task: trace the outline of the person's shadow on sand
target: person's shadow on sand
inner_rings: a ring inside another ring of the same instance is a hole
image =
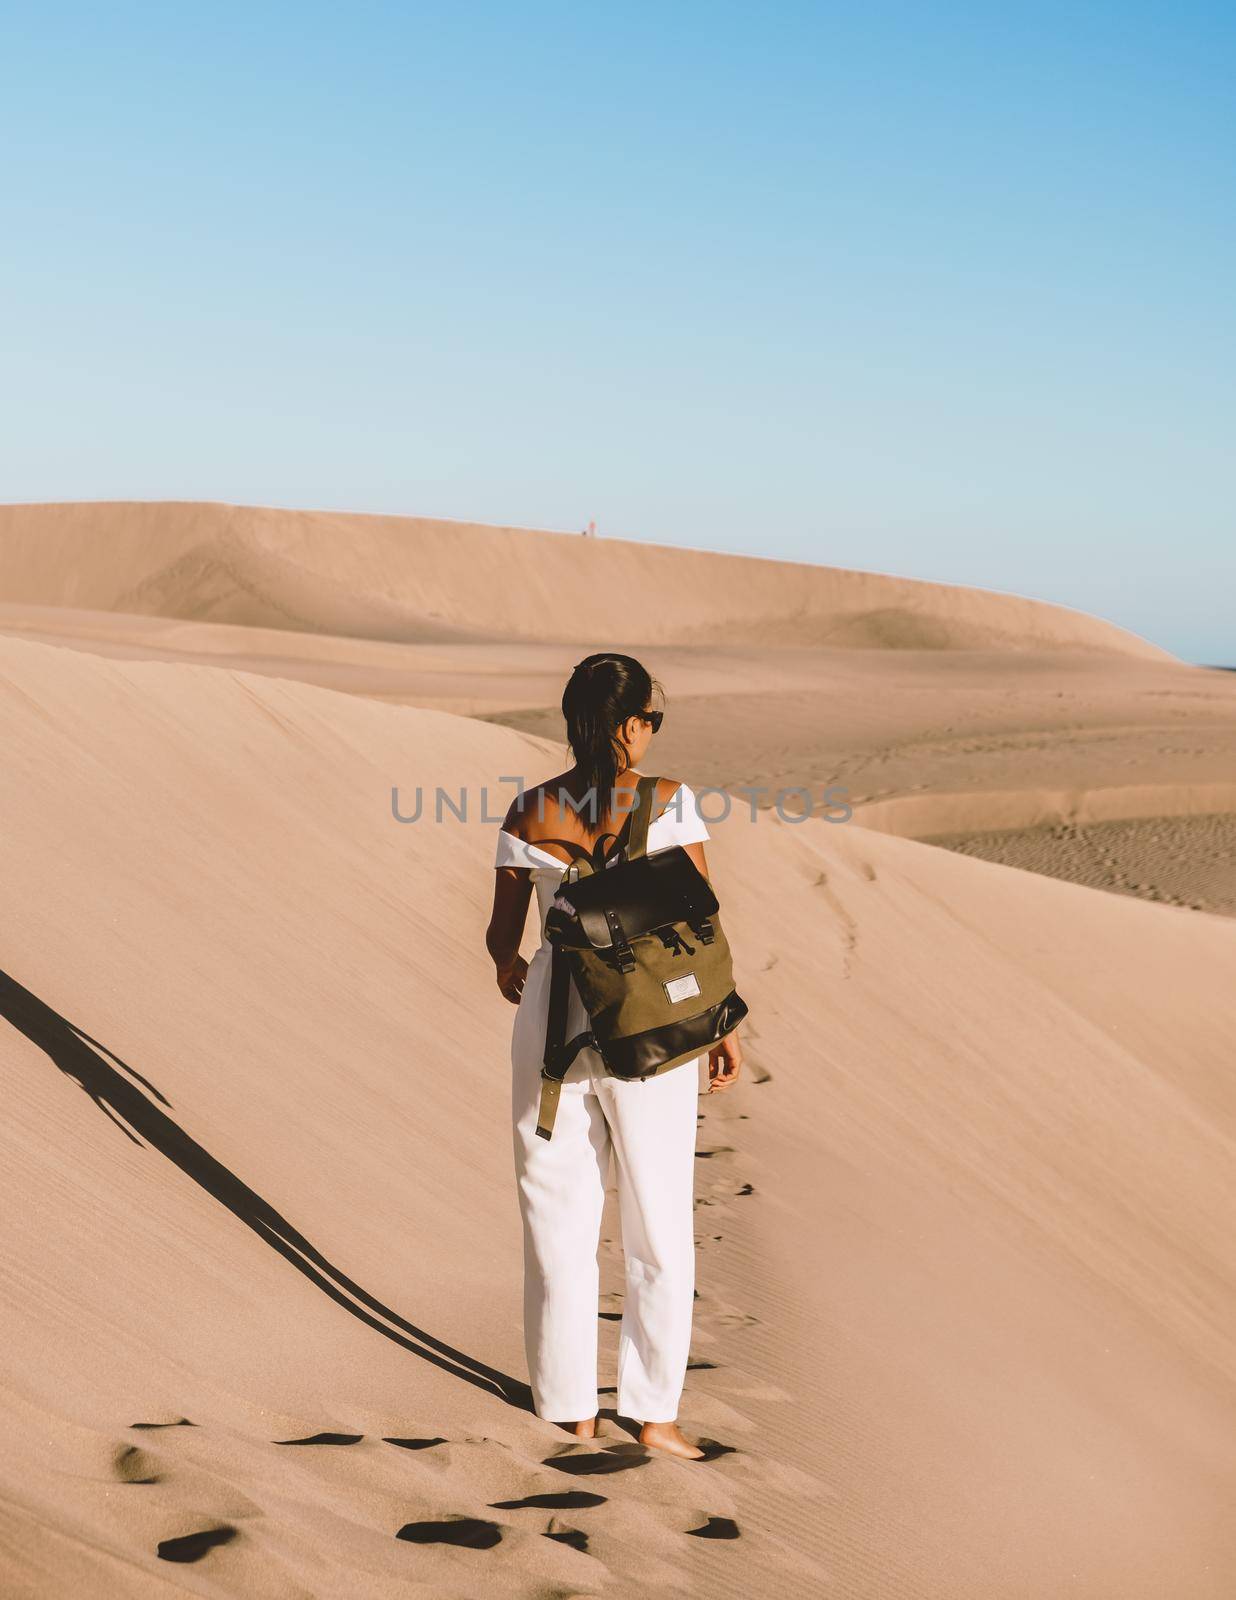
[[[324,1256],[276,1210],[181,1129],[162,1107],[173,1107],[151,1082],[0,970],[0,1014],[43,1051],[133,1142],[148,1144],[170,1160],[336,1302],[367,1325],[431,1363],[521,1409],[532,1410],[529,1386],[484,1364],[413,1325],[362,1289]]]

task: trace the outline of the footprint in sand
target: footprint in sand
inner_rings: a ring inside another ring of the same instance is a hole
[[[552,1519],[549,1529],[545,1531],[544,1536],[548,1538],[567,1545],[576,1550],[586,1553],[588,1546],[588,1535],[581,1530],[575,1529],[561,1523],[556,1519]]]
[[[276,1445],[291,1446],[319,1445],[338,1446],[350,1446],[363,1441],[364,1434],[348,1434],[329,1432],[323,1432],[303,1438],[271,1441]]]
[[[735,1308],[720,1306],[711,1313],[711,1321],[718,1326],[730,1329],[744,1328],[758,1325],[759,1319],[752,1315]]]
[[[213,1547],[229,1542],[237,1536],[238,1530],[228,1525],[202,1530],[160,1542],[155,1553],[160,1559],[176,1563],[192,1563],[201,1560]]]
[[[161,1477],[154,1471],[154,1458],[146,1452],[134,1445],[123,1445],[118,1447],[113,1463],[113,1470],[119,1482],[134,1485],[148,1485],[158,1483]]]
[[[448,1443],[444,1437],[414,1438],[407,1438],[385,1437],[383,1441],[404,1449],[413,1450],[423,1450]]]
[[[496,1523],[474,1517],[458,1516],[438,1520],[407,1523],[397,1531],[396,1538],[418,1544],[446,1544],[481,1549],[492,1548],[502,1540],[502,1530]]]
[[[133,1429],[159,1429],[167,1427],[186,1426],[197,1426],[188,1419],[183,1417],[174,1421],[164,1422],[136,1422],[127,1426]]]
[[[686,1530],[688,1535],[703,1538],[732,1540],[740,1537],[740,1532],[734,1519],[719,1516],[707,1515],[706,1523],[697,1528]]]
[[[546,1458],[541,1464],[571,1475],[583,1476],[604,1475],[637,1468],[648,1464],[650,1458],[647,1454],[631,1452],[621,1447],[611,1451],[594,1452],[575,1454],[570,1453]]]
[[[606,1503],[606,1496],[584,1491],[563,1491],[531,1494],[522,1498],[490,1503],[492,1509],[583,1509]]]

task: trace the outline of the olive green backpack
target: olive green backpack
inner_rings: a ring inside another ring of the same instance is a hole
[[[682,845],[646,854],[646,843],[658,778],[644,774],[638,779],[635,803],[619,835],[603,834],[590,854],[579,845],[577,857],[566,870],[545,924],[552,947],[550,989],[537,1135],[550,1139],[563,1078],[581,1048],[594,1047],[612,1076],[640,1081],[704,1053],[733,1030],[749,1009],[735,991],[729,945],[719,922],[717,896]],[[590,1018],[590,1028],[569,1040],[565,1038],[569,987],[572,978]]]

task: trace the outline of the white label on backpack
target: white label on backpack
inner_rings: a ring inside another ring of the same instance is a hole
[[[701,992],[699,983],[694,973],[689,973],[680,977],[664,982],[663,986],[670,1001],[675,1003],[693,996],[698,996]]]

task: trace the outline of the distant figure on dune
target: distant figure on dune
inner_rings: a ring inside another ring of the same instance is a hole
[[[546,1051],[553,949],[545,924],[571,862],[585,855],[603,868],[620,862],[629,842],[636,857],[682,845],[701,875],[708,876],[703,844],[709,835],[690,788],[665,777],[645,779],[647,834],[642,853],[633,842],[640,762],[664,714],[652,706],[654,683],[644,666],[630,656],[602,653],[579,662],[566,685],[562,703],[574,765],[515,799],[498,834],[493,908],[486,940],[501,994],[518,1007],[512,1037],[514,1155],[525,1242],[524,1321],[527,1358],[536,1413],[582,1438],[595,1437],[598,1413],[598,1241],[611,1154],[616,1163],[626,1276],[618,1362],[617,1412],[640,1423],[640,1441],[692,1460],[705,1454],[683,1436],[676,1421],[690,1347],[695,1277],[694,1174],[700,1064],[707,1058],[710,1094],[736,1082],[743,1061],[736,1028],[692,1059],[673,1065],[670,1050],[656,1076],[616,1077],[596,1048],[584,1045],[562,1077],[547,1133],[542,1071]],[[529,964],[518,953],[534,886],[541,916],[541,943]],[[565,1037],[573,1043],[589,1028],[589,1014],[572,980],[566,1005]],[[656,987],[699,995],[692,972]],[[705,953],[682,964],[702,972]],[[692,1049],[699,1034],[674,1035]],[[734,1015],[719,1011],[718,1033]]]
[[[596,537],[596,525],[595,520],[590,520],[586,527],[582,531],[584,537]]]

